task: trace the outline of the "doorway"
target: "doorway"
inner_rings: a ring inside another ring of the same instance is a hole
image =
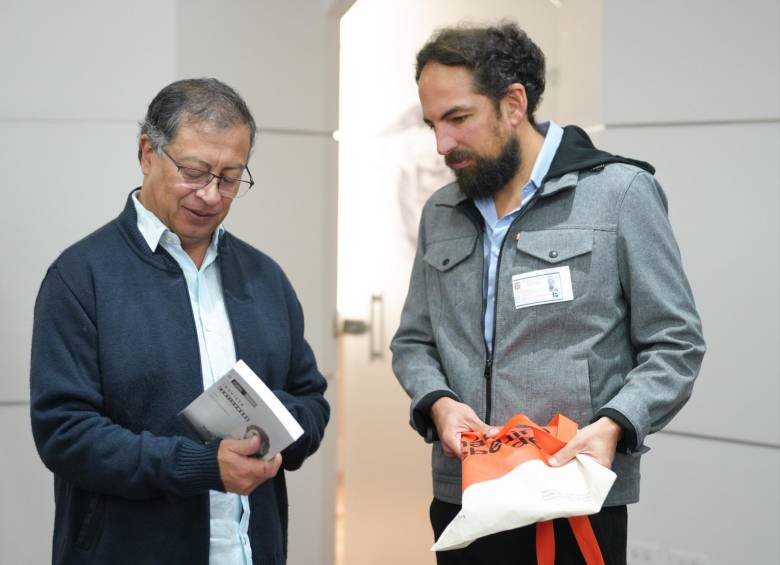
[[[399,322],[413,260],[421,209],[428,196],[453,178],[436,151],[434,137],[422,121],[414,75],[415,54],[436,28],[461,22],[495,22],[505,17],[517,20],[552,58],[555,53],[557,10],[553,2],[498,0],[477,3],[457,0],[358,0],[341,19],[339,156],[338,307],[341,320],[354,320],[349,330],[366,332],[340,336],[340,472],[338,565],[428,565],[435,564],[428,510],[432,495],[430,471],[430,448],[409,425],[409,399],[392,374],[388,346]],[[555,99],[553,87],[547,95]]]

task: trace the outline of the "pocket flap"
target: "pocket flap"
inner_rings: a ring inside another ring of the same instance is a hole
[[[424,256],[425,262],[441,272],[446,272],[463,261],[473,253],[477,236],[469,236],[461,238],[431,243],[429,244]]]
[[[594,238],[594,233],[592,229],[560,229],[558,230],[528,231],[520,232],[520,236],[517,242],[517,250],[551,264],[555,264],[592,251]]]

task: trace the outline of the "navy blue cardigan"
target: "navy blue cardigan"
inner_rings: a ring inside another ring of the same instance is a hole
[[[34,439],[43,462],[54,474],[56,510],[53,546],[53,564],[208,564],[209,539],[209,489],[223,490],[216,455],[218,443],[203,445],[177,414],[203,390],[197,336],[184,276],[176,262],[160,247],[152,253],[137,228],[134,208],[130,198],[118,218],[67,249],[49,268],[36,300],[31,357],[31,416]],[[220,238],[218,260],[237,357],[244,360],[273,390],[306,431],[303,436],[283,452],[283,469],[296,470],[318,447],[329,418],[329,407],[323,396],[327,384],[303,335],[303,316],[297,297],[280,267],[268,257],[227,232]],[[281,470],[276,478],[259,486],[250,497],[249,536],[255,565],[275,565],[285,562],[287,537],[287,501],[284,474]]]

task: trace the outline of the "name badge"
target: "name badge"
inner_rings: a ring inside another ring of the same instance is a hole
[[[513,275],[512,282],[515,305],[516,309],[545,304],[569,301],[573,300],[573,293],[569,266],[563,266]]]

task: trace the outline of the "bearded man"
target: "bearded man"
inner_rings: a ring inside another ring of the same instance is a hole
[[[436,539],[461,508],[460,434],[468,430],[494,435],[498,426],[520,411],[542,425],[559,412],[578,422],[580,430],[550,463],[561,466],[580,452],[589,455],[618,474],[602,510],[589,518],[606,563],[626,564],[627,505],[639,500],[639,464],[646,436],[664,426],[689,398],[705,349],[700,322],[667,216],[666,198],[649,164],[598,151],[581,128],[536,121],[534,114],[545,88],[544,55],[522,30],[510,23],[492,27],[442,29],[417,54],[416,75],[424,120],[435,134],[437,149],[458,179],[435,193],[423,208],[409,291],[392,347],[394,372],[411,399],[411,425],[432,445],[433,499],[429,513]],[[438,564],[472,564],[535,563],[535,529],[526,527],[484,537],[465,548],[437,553]],[[582,563],[582,557],[567,522],[555,521],[557,563]],[[539,284],[515,284],[533,279]]]

